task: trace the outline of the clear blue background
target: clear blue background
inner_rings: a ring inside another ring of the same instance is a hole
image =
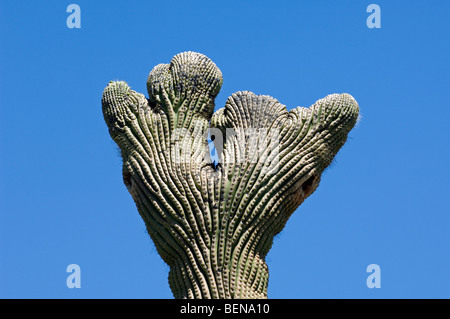
[[[381,29],[369,29],[366,25],[368,1],[73,1],[81,6],[81,29],[68,29],[66,8],[72,1],[10,1],[0,2],[0,298],[173,298],[167,280],[168,268],[159,257],[121,177],[121,159],[104,123],[100,103],[102,91],[110,80],[126,80],[133,89],[146,93],[146,77],[155,64],[168,63],[173,55],[188,50],[200,52],[212,59],[224,74],[224,83],[215,105],[220,108],[231,93],[242,90],[274,96],[289,108],[308,106],[330,93],[349,92],[359,102],[362,119],[337,157],[333,166],[326,171],[316,192],[302,204],[276,239],[267,259],[270,271],[269,298],[450,298],[449,132],[450,102],[449,96],[450,80],[449,1],[375,1],[381,8]],[[81,289],[68,289],[66,267],[73,262],[81,266]],[[373,263],[381,266],[381,289],[368,289],[366,267]]]

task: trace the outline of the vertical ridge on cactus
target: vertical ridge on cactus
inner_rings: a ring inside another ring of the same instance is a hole
[[[124,182],[132,197],[161,258],[170,266],[169,279],[170,288],[176,298],[266,298],[269,274],[265,259],[272,245],[273,237],[283,229],[291,214],[318,186],[321,174],[344,144],[358,117],[359,106],[349,94],[331,94],[307,108],[298,107],[290,111],[274,98],[245,91],[232,94],[223,107],[214,113],[214,101],[222,86],[222,73],[210,59],[199,53],[185,52],[175,55],[169,64],[159,64],[151,71],[147,81],[148,100],[144,95],[131,90],[125,82],[110,82],[103,92],[102,103],[103,114],[111,136],[121,149]],[[214,137],[214,142],[219,155],[218,166],[212,165],[207,141],[208,129]]]

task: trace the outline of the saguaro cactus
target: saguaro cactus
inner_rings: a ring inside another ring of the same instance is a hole
[[[169,283],[175,298],[267,298],[268,270],[265,258],[271,247],[274,236],[282,230],[291,214],[317,187],[322,173],[345,142],[348,134],[358,118],[359,106],[349,94],[333,94],[319,100],[309,108],[298,107],[288,112],[285,106],[272,97],[254,94],[248,91],[238,92],[229,97],[224,107],[214,113],[214,101],[222,85],[222,74],[216,65],[204,55],[192,52],[185,52],[174,56],[169,64],[159,64],[151,71],[147,81],[149,98],[130,89],[126,82],[110,82],[103,93],[102,102],[103,114],[111,136],[120,147],[123,160],[123,180],[133,198],[160,255],[170,267]],[[211,163],[206,132],[213,128],[216,148],[221,153],[218,165]]]

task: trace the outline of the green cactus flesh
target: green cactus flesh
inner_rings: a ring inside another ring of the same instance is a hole
[[[192,52],[185,52],[174,56],[169,64],[159,64],[150,73],[147,83],[149,98],[130,89],[126,82],[111,82],[103,92],[102,103],[103,114],[111,136],[121,149],[124,182],[132,196],[161,257],[170,266],[169,283],[175,298],[267,298],[268,272],[265,258],[271,247],[274,236],[282,230],[291,214],[318,186],[321,174],[345,142],[358,117],[359,106],[349,94],[333,94],[319,100],[309,108],[298,107],[290,111],[274,98],[245,91],[234,93],[228,99],[224,107],[214,112],[214,101],[222,86],[222,74],[216,65],[204,55]],[[213,140],[221,156],[218,165],[212,164],[207,139],[208,130],[222,133],[224,137]],[[258,133],[249,134],[252,129]]]

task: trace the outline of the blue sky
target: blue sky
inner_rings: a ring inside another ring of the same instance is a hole
[[[146,77],[155,64],[168,63],[174,54],[190,50],[205,54],[217,64],[224,76],[223,88],[216,101],[216,108],[222,107],[230,94],[244,89],[273,96],[290,109],[299,105],[308,106],[330,93],[350,92],[359,103],[362,117],[332,166],[323,174],[321,185],[294,213],[283,232],[277,236],[267,259],[270,272],[268,292],[270,298],[450,298],[450,160],[449,122],[450,114],[450,52],[449,1],[191,1],[11,1],[0,0],[0,298],[173,298],[167,280],[168,268],[159,257],[121,177],[121,159],[104,123],[100,103],[102,91],[110,80],[125,80],[134,90],[146,93]],[[381,7],[381,29],[368,29],[366,7],[373,2]],[[66,266],[75,263],[81,266],[81,289],[68,289]],[[68,29],[66,8],[73,2],[81,7],[81,29]],[[377,263],[381,269],[381,289],[368,289],[366,266]]]

